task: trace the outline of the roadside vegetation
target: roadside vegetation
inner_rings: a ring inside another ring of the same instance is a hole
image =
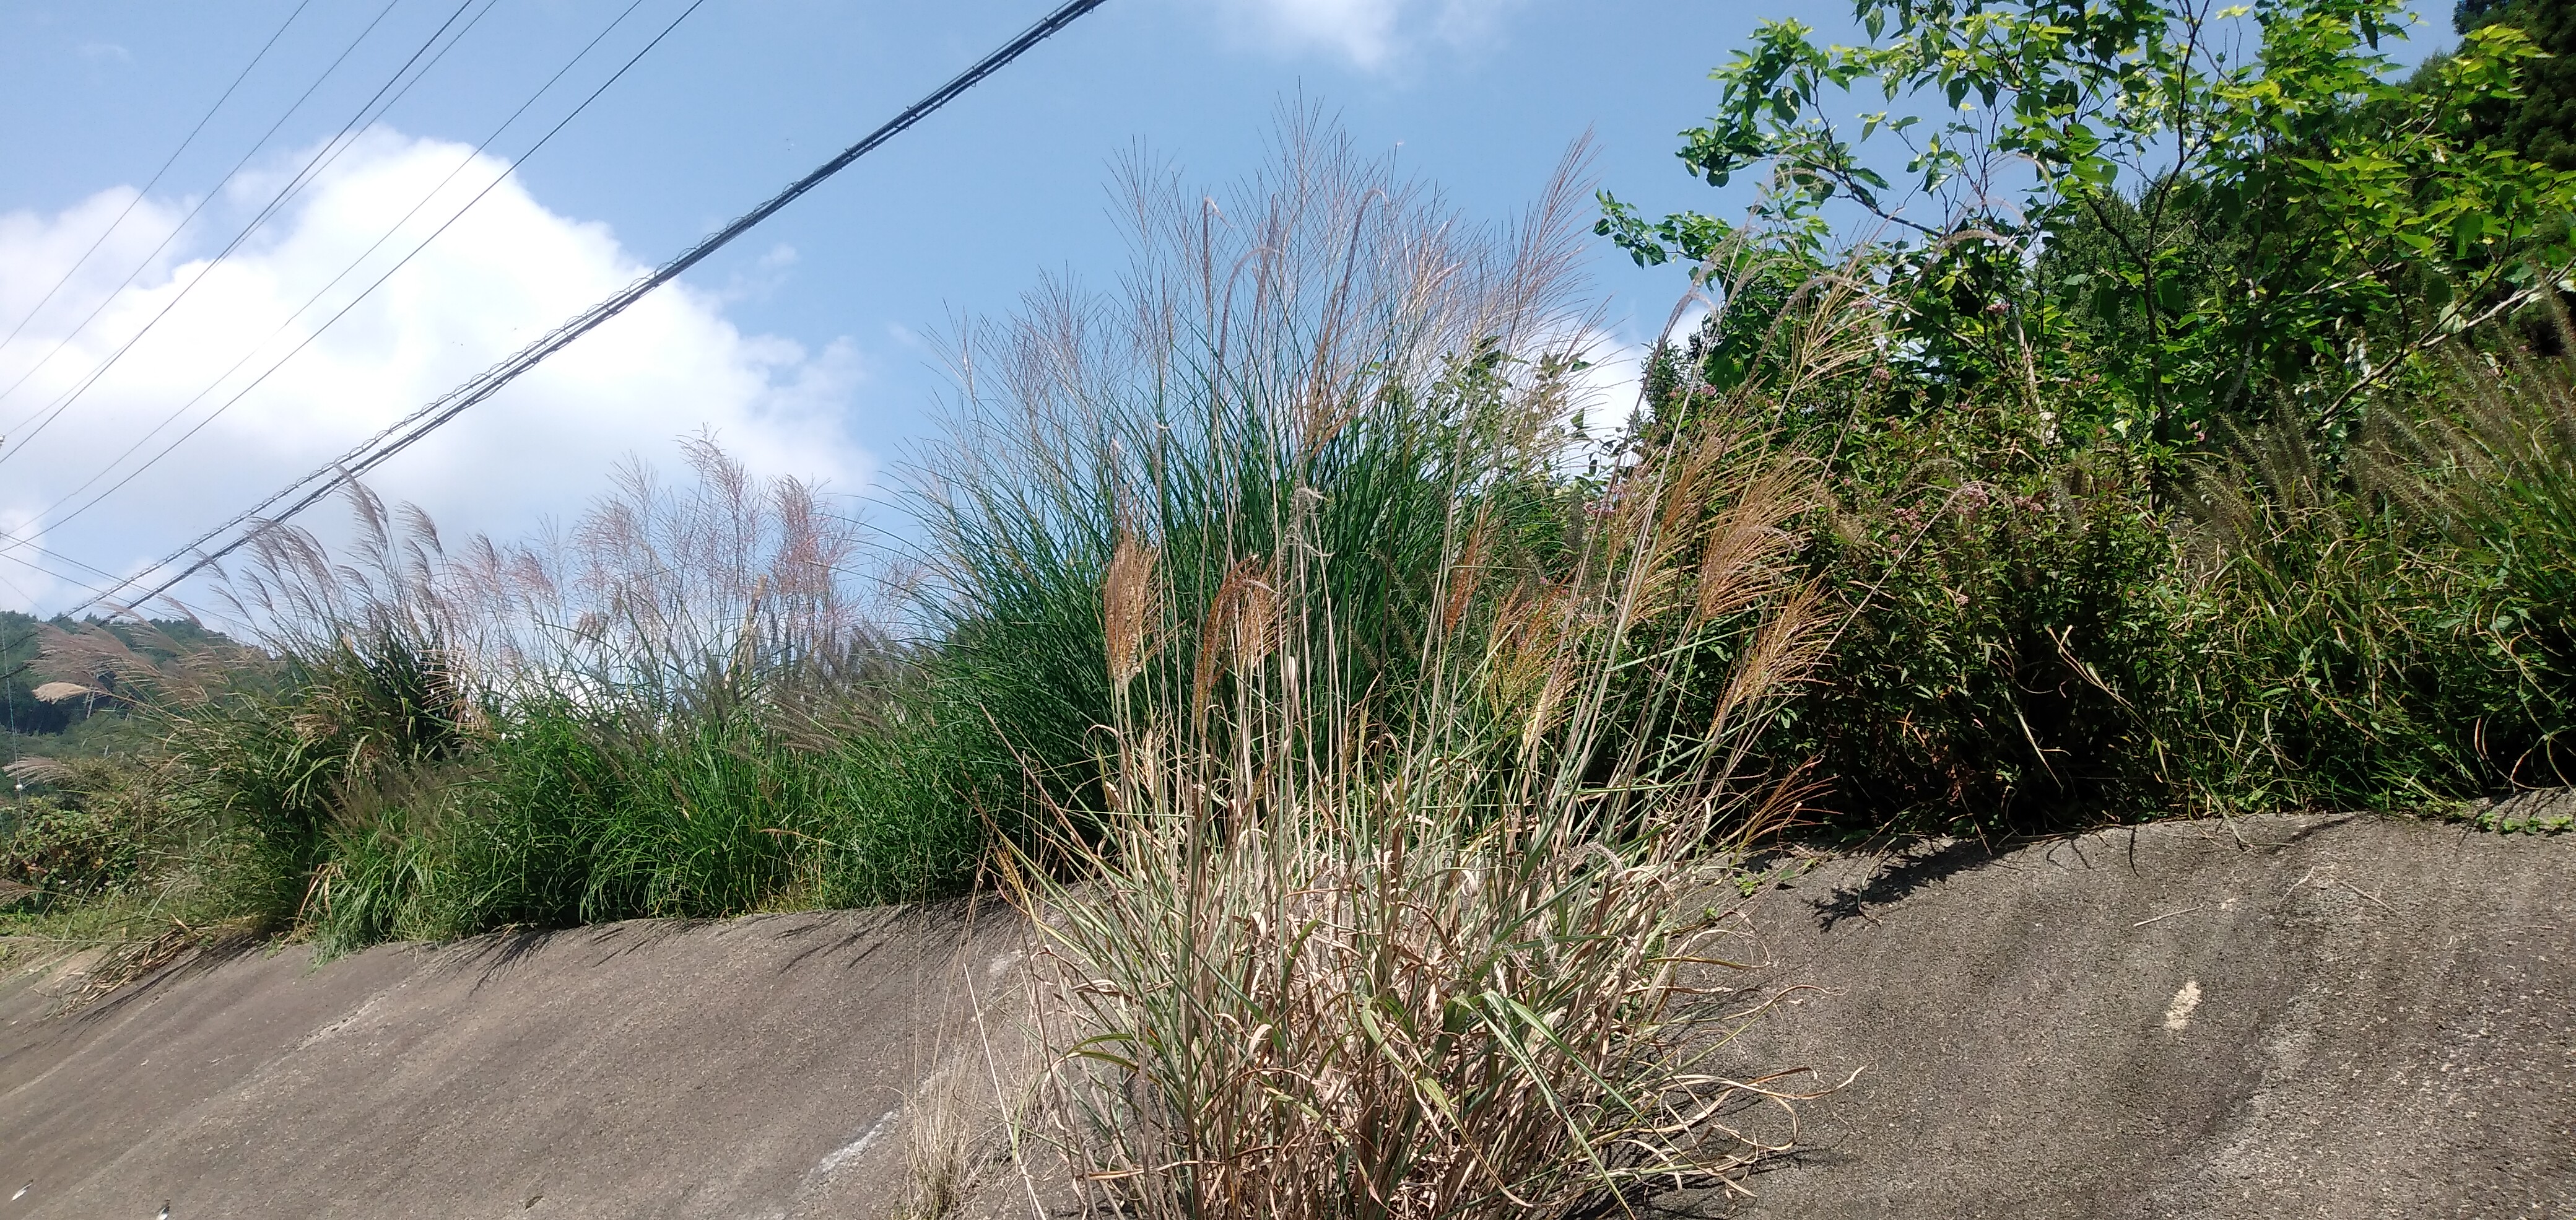
[[[6,623],[14,754],[0,865],[11,929],[65,941],[209,931],[307,938],[329,949],[615,919],[902,902],[993,886],[1052,912],[1051,1118],[1084,1178],[1146,1216],[1565,1214],[1659,1184],[1716,1186],[1767,1147],[1709,1122],[1816,1086],[1713,1065],[1733,1019],[1683,979],[1723,917],[1690,898],[1757,842],[2059,832],[2127,820],[2303,809],[2437,810],[2568,782],[2576,763],[2576,384],[2566,315],[2576,177],[2514,140],[2531,39],[2492,19],[2409,79],[2385,55],[2403,11],[2381,0],[2279,0],[2228,13],[2178,0],[1863,2],[1864,47],[1824,47],[1784,20],[1719,69],[1717,117],[1683,136],[1693,176],[1759,187],[1743,216],[1646,216],[1589,186],[1580,148],[1517,224],[1481,228],[1303,115],[1284,126],[1270,171],[1212,198],[1150,161],[1122,170],[1134,256],[1112,293],[1051,281],[1010,316],[963,329],[948,428],[910,468],[919,551],[878,545],[814,486],[755,478],[702,437],[675,485],[638,464],[568,530],[523,542],[447,539],[421,514],[356,495],[352,545],[276,528],[227,579],[239,644],[183,623]],[[1633,406],[1585,398],[1592,233],[1687,280]]]

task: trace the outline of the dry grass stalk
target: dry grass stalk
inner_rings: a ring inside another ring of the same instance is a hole
[[[1141,670],[1150,652],[1150,633],[1158,619],[1155,569],[1160,555],[1130,534],[1120,536],[1102,585],[1109,672],[1114,691],[1122,691]]]
[[[859,655],[883,652],[851,579],[860,540],[857,523],[831,510],[818,487],[792,479],[758,479],[705,435],[682,444],[691,483],[669,486],[647,466],[629,463],[571,528],[508,544],[478,534],[452,546],[416,506],[389,506],[360,485],[348,493],[355,533],[339,558],[307,530],[277,526],[254,536],[250,561],[228,575],[225,590],[235,620],[256,626],[262,643],[281,654],[311,659],[385,638],[407,641],[477,697],[569,697],[602,709],[630,703],[666,708],[700,699],[752,697],[763,679],[784,673],[839,674]]]
[[[1191,694],[1192,721],[1204,719],[1218,677],[1230,670],[1245,670],[1258,667],[1274,647],[1280,630],[1278,601],[1268,564],[1243,559],[1230,568],[1219,586],[1203,621],[1195,657]]]
[[[905,1181],[902,1220],[944,1220],[966,1201],[976,1184],[975,1172],[992,1134],[987,1124],[979,1122],[975,1083],[964,1061],[954,1061],[937,1070],[906,1100],[898,1120],[904,1133]]]
[[[1813,472],[1784,461],[1764,468],[1723,500],[1706,525],[1696,578],[1693,612],[1697,622],[1707,623],[1758,606],[1773,597],[1788,578],[1781,565],[1794,553],[1799,541],[1784,526],[1810,511],[1818,504]]]
[[[1440,634],[1445,638],[1455,633],[1487,582],[1486,566],[1492,549],[1496,530],[1490,512],[1480,509],[1474,515],[1463,544],[1443,575],[1446,586],[1440,620]]]
[[[18,760],[0,768],[0,773],[14,780],[26,783],[59,783],[70,779],[76,774],[72,767],[50,757],[36,756]]]
[[[201,928],[173,918],[164,929],[139,931],[127,930],[97,952],[91,961],[64,980],[65,988],[58,996],[57,1015],[80,1011],[166,969],[205,957],[217,957],[240,950],[256,939],[259,931],[254,922],[238,920]]]
[[[1538,591],[1502,590],[1494,630],[1444,658],[1465,668],[1451,689],[1478,692],[1487,712],[1433,711],[1407,740],[1361,749],[1385,733],[1363,693],[1241,682],[1229,715],[1203,729],[1210,702],[1193,700],[1188,724],[1142,712],[1116,726],[1122,742],[1108,842],[1074,847],[1103,882],[1067,889],[1021,873],[1023,892],[1042,897],[1056,941],[1060,1109],[1079,1175],[1126,1213],[1150,1217],[1567,1215],[1660,1186],[1722,1186],[1777,1146],[1733,1135],[1723,1116],[1749,1103],[1787,1105],[1801,1096],[1778,1081],[1710,1069],[1728,1042],[1722,1018],[1684,978],[1717,929],[1688,910],[1712,834],[1785,819],[1797,795],[1784,785],[1736,785],[1742,715],[1794,682],[1820,642],[1816,596],[1803,588],[1781,595],[1755,628],[1718,706],[1709,747],[1679,771],[1624,757],[1610,789],[1585,783],[1626,724],[1606,672],[1625,656],[1648,561],[1681,562],[1651,537],[1630,537],[1572,579]],[[1698,488],[1715,500],[1673,520],[1705,557],[1686,566],[1739,591],[1778,588],[1779,529],[1807,493],[1794,465],[1710,471]],[[1298,636],[1309,591],[1283,556],[1266,588],[1293,652],[1330,657],[1331,641]],[[1254,568],[1240,564],[1203,626],[1209,657],[1234,641]],[[1651,486],[1628,489],[1635,503],[1665,503]]]
[[[254,650],[232,643],[183,643],[149,622],[128,622],[113,626],[91,621],[66,630],[45,624],[39,628],[38,668],[55,679],[38,686],[33,694],[48,701],[99,700],[130,706],[181,708],[201,705],[265,662]]]

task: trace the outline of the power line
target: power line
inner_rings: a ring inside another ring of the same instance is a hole
[[[483,0],[483,8],[415,74],[410,71],[475,1],[461,0],[456,9],[316,153],[211,262],[120,347],[43,412],[43,417],[20,441],[20,450],[83,396],[221,265],[234,251],[355,142],[350,138],[401,99],[487,14],[496,0]],[[5,464],[18,450],[0,451],[0,464]],[[389,98],[385,95],[398,84],[402,87]]]
[[[115,483],[91,498],[65,516],[50,523],[41,523],[41,517],[51,513],[108,474],[118,462],[133,452],[187,408],[201,399],[215,387],[210,385],[206,391],[202,391],[143,437],[139,439],[99,472],[38,514],[39,523],[31,525],[25,534],[0,540],[0,555],[5,555],[10,548],[33,545],[30,540],[38,530],[57,528],[82,514],[135,479],[209,424],[277,370],[347,314],[362,300],[389,279],[454,223],[509,176],[506,170],[503,175],[497,177],[462,208],[434,231],[399,262],[372,283],[354,299],[345,305],[311,335],[288,352],[250,384],[242,389],[202,420]],[[619,79],[648,53],[683,20],[703,4],[704,0],[696,0],[692,4],[662,30],[654,39],[628,59],[618,70],[596,88],[578,105],[543,136],[533,144],[521,160],[539,150]],[[500,135],[543,96],[565,74],[620,25],[644,0],[633,0],[625,10],[558,71],[487,137],[485,146]],[[335,285],[387,239],[422,206],[427,204],[446,183],[444,179],[439,187],[425,197],[400,221],[345,270],[295,312],[299,315],[332,286]],[[115,574],[101,570],[85,563],[35,547],[38,551],[97,574],[101,578],[114,581],[119,579]],[[247,355],[216,381],[217,386],[251,356]],[[97,593],[99,588],[68,577],[62,577],[67,581]],[[473,160],[470,156],[459,163],[457,169],[449,174],[447,180],[452,180],[456,172],[460,171]],[[488,2],[484,11],[488,12],[490,6]],[[255,346],[251,355],[257,354]],[[478,146],[476,153],[483,149]],[[286,328],[281,324],[280,331]],[[292,322],[291,315],[288,324]]]
[[[115,581],[119,579],[115,573],[100,568],[73,557],[30,542],[21,542],[21,546],[60,565],[78,569],[102,580]],[[77,578],[62,576],[58,573],[48,573],[96,592],[101,590],[101,586],[90,585]]]
[[[411,71],[475,1],[463,0],[360,109],[208,264],[100,365],[39,413],[43,416],[12,449],[0,450],[0,464],[5,464],[108,373],[261,226],[353,143],[348,137],[401,98],[456,42],[452,39],[415,75]],[[497,0],[483,0],[484,7],[476,16],[477,23]],[[403,88],[389,99],[385,96],[399,82]],[[467,31],[458,30],[457,40]]]
[[[39,301],[0,341],[0,350],[5,350],[77,274],[158,184],[281,38],[312,1],[302,0],[273,33],[147,182]]]
[[[180,563],[216,537],[253,522],[258,514],[311,484],[320,483],[281,512],[212,551],[203,554],[134,602],[146,603],[392,457],[473,406],[484,401],[524,373],[714,253],[863,156],[914,125],[1106,1],[1070,0],[1033,26],[800,179],[612,297],[566,323],[509,358],[376,434],[338,459],[311,472],[251,508],[184,545],[146,572]],[[133,578],[73,609],[75,614],[149,575]]]
[[[11,539],[11,550],[24,549],[53,562],[59,566],[78,570],[110,585],[95,584],[81,577],[71,576],[5,550],[0,550],[0,558],[97,595],[91,604],[109,598],[119,589],[132,582],[112,572],[35,543],[29,539]],[[183,617],[187,612],[184,607],[179,607]],[[34,599],[28,599],[32,611]]]
[[[18,555],[0,553],[0,558],[48,577],[90,591],[94,596],[87,602],[82,603],[81,609],[108,600],[120,586],[103,587],[74,577],[66,576]],[[31,548],[80,568],[89,569],[89,565],[37,548]],[[101,572],[100,577],[112,581],[117,579],[110,574]],[[19,590],[23,598],[25,591]]]
[[[0,389],[0,401],[6,401],[36,372],[53,360],[113,302],[116,296],[153,263],[248,164],[356,50],[401,0],[388,0],[384,7],[349,43],[210,190],[208,190],[152,252],[78,324],[5,389]],[[11,450],[0,449],[0,458]]]
[[[309,334],[211,412],[114,483],[62,517],[36,528],[59,528],[124,487],[228,411],[339,322],[426,249],[584,111],[705,1],[696,0],[586,97],[497,176],[438,227]],[[348,277],[436,197],[469,165],[645,2],[633,0],[625,10],[550,77],[408,211],[344,269],[288,315],[287,319],[206,387],[136,439],[95,474],[35,515],[39,521],[112,473],[117,466],[212,393],[342,281]],[[0,553],[19,543],[18,537],[0,539]]]

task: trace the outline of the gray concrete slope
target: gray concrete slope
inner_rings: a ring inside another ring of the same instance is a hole
[[[1751,1000],[1798,988],[1751,1026],[1723,1063],[1740,1074],[1802,1065],[1850,1086],[1801,1107],[1801,1150],[1751,1178],[1752,1201],[1700,1203],[1697,1213],[1787,1217],[2576,1217],[2576,838],[2501,837],[2415,820],[2279,818],[2157,826],[1989,851],[1957,844],[1891,858],[1802,862],[1786,884],[1746,900],[1746,955],[1769,963],[1728,981]],[[1011,993],[1020,929],[942,910],[778,916],[699,926],[638,924],[364,953],[316,968],[299,950],[179,969],[75,1014],[55,1016],[35,974],[0,981],[0,1220],[34,1217],[201,1217],[900,1216],[915,1118],[898,1109],[935,1068],[983,1070],[961,983]],[[970,1215],[1029,1215],[1027,1187],[990,1165]]]
[[[1850,1087],[1802,1107],[1802,1152],[1755,1176],[1738,1215],[1791,1217],[2243,1217],[2576,1217],[2576,837],[2499,836],[2418,820],[2352,817],[2168,824],[2024,846],[1999,855],[1960,843],[1886,859],[1829,861],[1747,906],[1768,965],[1755,987],[1809,986],[1754,1025],[1738,1048],[1741,1068],[1804,1066]]]
[[[960,961],[1012,950],[966,952],[969,927],[958,907],[917,912],[773,916],[700,926],[635,922],[545,935],[487,937],[444,949],[383,947],[317,967],[303,950],[243,957],[176,971],[64,1016],[33,976],[0,988],[0,1217],[152,1217],[166,1200],[175,1220],[217,1217],[699,1217],[895,1215],[903,1182],[903,1140],[888,1137],[895,1112],[959,1032]]]

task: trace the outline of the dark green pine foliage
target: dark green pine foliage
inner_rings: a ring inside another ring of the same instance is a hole
[[[41,622],[31,616],[14,611],[0,611],[0,725],[12,734],[61,733],[84,711],[80,704],[49,704],[35,699],[33,689],[46,680],[37,674],[35,662],[41,643]]]
[[[2460,0],[2455,8],[2453,25],[2459,33],[2502,23],[2519,28],[2552,57],[2524,64],[2521,81],[2525,97],[2480,116],[2481,136],[2503,139],[2532,159],[2562,170],[2576,168],[2576,0]]]

